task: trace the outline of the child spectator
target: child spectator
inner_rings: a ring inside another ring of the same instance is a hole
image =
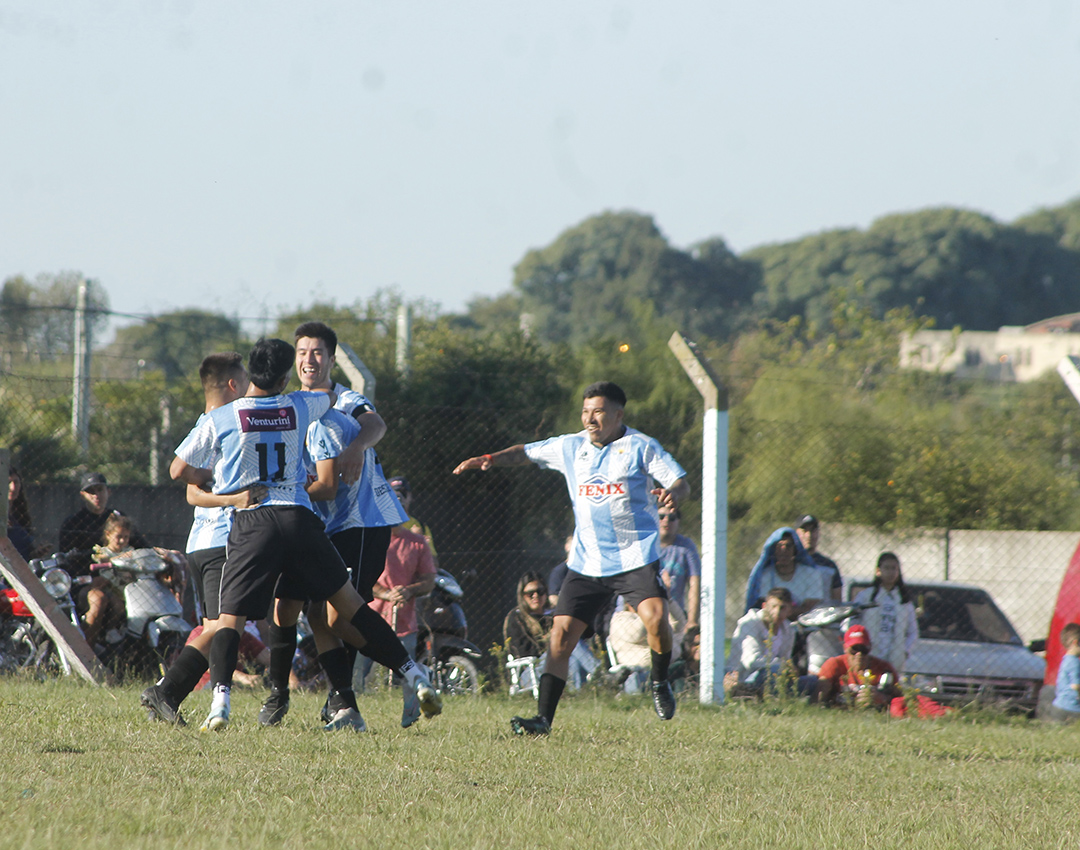
[[[1060,641],[1065,652],[1060,663],[1056,682],[1055,697],[1048,715],[1050,719],[1058,722],[1069,723],[1080,717],[1080,623],[1069,623],[1060,632]]]

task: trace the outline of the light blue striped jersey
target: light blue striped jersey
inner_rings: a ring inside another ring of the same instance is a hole
[[[332,534],[348,528],[393,526],[405,522],[408,518],[396,495],[388,483],[376,450],[370,447],[365,453],[364,467],[360,479],[349,488],[339,488],[338,497],[332,502],[316,503],[316,509],[327,526],[327,533]],[[334,409],[355,422],[355,417],[366,412],[375,412],[375,408],[371,401],[362,394],[340,384],[334,384],[333,391],[338,396]],[[314,444],[309,435],[309,445]],[[347,440],[340,449],[349,444]]]
[[[225,546],[232,523],[233,507],[195,507],[193,521],[187,541],[185,552],[190,553],[215,548],[221,548]],[[220,461],[220,451],[210,467],[217,477],[216,467]],[[196,429],[201,425],[207,414],[203,412],[196,424]]]
[[[307,436],[307,447],[309,458],[309,476],[315,476],[315,462],[337,458],[360,432],[361,428],[353,417],[332,408],[309,426]],[[328,535],[333,535],[347,528],[362,527],[362,523],[356,493],[358,482],[350,487],[339,482],[336,496],[333,500],[313,501],[313,508],[323,521]]]
[[[310,508],[311,504],[306,491],[307,475],[304,460],[304,440],[309,424],[329,409],[329,397],[326,393],[297,391],[289,394],[266,397],[245,397],[213,410],[199,421],[175,454],[190,465],[214,470],[213,493],[232,493],[260,483],[267,487],[267,496],[257,507],[273,505],[297,505]],[[220,458],[215,467],[215,456],[219,451]]]
[[[588,576],[614,575],[642,567],[657,560],[659,531],[656,499],[651,493],[654,479],[667,488],[686,475],[685,471],[654,439],[628,427],[623,437],[603,447],[594,447],[585,431],[556,437],[524,446],[527,457],[542,468],[557,470],[564,475],[573,506],[576,527],[567,567]]]

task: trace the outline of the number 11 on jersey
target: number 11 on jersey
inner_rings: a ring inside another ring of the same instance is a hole
[[[269,450],[268,443],[257,443],[255,447],[259,462],[259,475],[260,481],[281,481],[285,478],[286,456],[286,447],[284,442],[277,442],[273,444],[275,450],[277,467],[272,477],[270,476],[268,460]]]

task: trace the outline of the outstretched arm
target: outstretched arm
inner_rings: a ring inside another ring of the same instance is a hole
[[[527,464],[531,462],[525,452],[524,445],[519,444],[497,452],[470,458],[462,462],[453,470],[453,474],[459,474],[465,471],[474,469],[482,471],[486,471],[497,466],[518,466]]]

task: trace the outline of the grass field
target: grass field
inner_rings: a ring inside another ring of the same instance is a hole
[[[372,731],[364,734],[322,732],[316,720],[321,698],[295,695],[290,716],[281,728],[261,729],[253,722],[262,694],[242,691],[234,696],[234,725],[219,735],[196,730],[210,697],[197,693],[186,706],[192,725],[182,730],[148,722],[137,704],[138,688],[98,689],[68,680],[47,683],[0,678],[0,787],[5,823],[0,833],[1,848],[372,848],[686,848],[690,847],[1075,848],[1080,842],[1080,730],[984,716],[925,721],[806,708],[748,705],[707,708],[684,702],[673,722],[661,723],[644,700],[585,693],[564,698],[550,739],[518,739],[509,732],[509,715],[534,712],[531,699],[493,696],[449,702],[443,716],[400,730],[400,700],[393,693],[361,698],[361,707]]]

